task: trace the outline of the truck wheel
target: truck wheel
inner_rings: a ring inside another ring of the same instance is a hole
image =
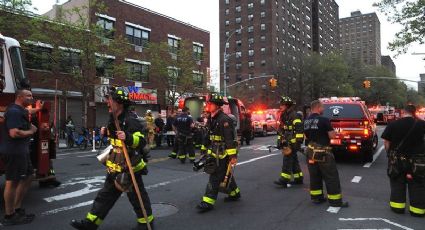
[[[372,146],[373,150],[376,150],[378,146],[378,137],[376,136],[374,136],[373,142]]]

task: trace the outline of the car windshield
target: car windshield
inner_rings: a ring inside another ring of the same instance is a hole
[[[330,119],[334,119],[338,118],[345,119],[362,119],[366,116],[365,115],[361,107],[361,105],[357,104],[325,104],[324,107],[324,116]]]
[[[27,88],[29,87],[29,81],[27,77],[24,69],[22,56],[21,49],[18,47],[11,47],[10,49],[10,53],[13,70],[14,75],[16,83],[18,89]]]

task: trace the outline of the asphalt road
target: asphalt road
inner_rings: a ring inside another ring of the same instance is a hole
[[[149,175],[144,178],[154,209],[155,219],[155,229],[277,229],[327,230],[338,229],[425,229],[424,218],[414,218],[407,214],[403,215],[393,214],[389,208],[389,183],[386,173],[386,159],[381,140],[373,163],[364,165],[357,157],[343,157],[338,160],[338,164],[344,199],[350,202],[350,207],[342,209],[330,209],[328,204],[315,205],[310,202],[308,189],[309,177],[304,155],[299,154],[303,171],[306,177],[304,185],[283,189],[276,186],[272,183],[280,174],[282,157],[278,151],[269,152],[266,147],[274,142],[276,136],[255,138],[251,146],[243,146],[240,151],[239,162],[236,173],[236,179],[242,193],[242,199],[237,203],[223,203],[224,195],[220,195],[214,210],[204,214],[197,214],[195,207],[202,197],[208,178],[206,174],[193,172],[191,164],[182,165],[178,161],[167,158],[169,149],[151,151],[152,159],[149,165]],[[26,209],[31,212],[36,213],[37,217],[31,225],[10,227],[8,229],[50,229],[54,230],[71,229],[69,225],[70,220],[76,218],[84,218],[98,190],[102,185],[106,169],[97,160],[94,153],[89,151],[83,152],[74,150],[60,152],[55,163],[58,178],[64,183],[61,187],[52,189],[40,189],[35,182],[25,201]],[[100,229],[130,229],[137,221],[127,198],[122,197],[111,211]],[[384,128],[380,127],[380,134]]]

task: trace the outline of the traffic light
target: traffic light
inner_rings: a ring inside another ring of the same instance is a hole
[[[277,79],[275,79],[274,77],[270,79],[269,82],[270,87],[273,89],[277,87]]]
[[[369,80],[365,80],[363,83],[363,87],[366,88],[370,88],[371,86],[371,82]]]

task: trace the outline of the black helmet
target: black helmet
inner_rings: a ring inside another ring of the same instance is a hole
[[[211,93],[210,95],[209,102],[213,103],[219,106],[222,106],[227,103],[224,100],[223,96],[220,95],[216,93]]]
[[[289,105],[293,105],[296,103],[289,97],[285,96],[281,96],[280,103],[282,105],[287,105],[291,106]]]
[[[109,92],[112,99],[121,104],[129,105],[131,101],[130,102],[129,96],[129,92],[127,88],[123,87],[118,87],[112,86],[114,87],[110,87]]]

